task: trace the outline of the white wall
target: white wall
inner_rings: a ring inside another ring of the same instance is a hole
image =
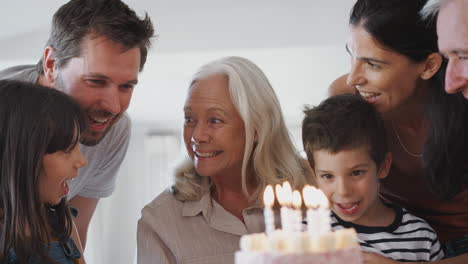
[[[280,100],[285,116],[295,118],[299,115],[303,104],[319,102],[325,96],[325,91],[331,81],[347,70],[348,56],[344,49],[344,44],[334,46],[298,48],[240,50],[227,50],[199,53],[151,54],[144,71],[140,76],[140,82],[134,93],[132,103],[128,111],[135,119],[152,121],[157,120],[182,120],[182,107],[189,82],[192,76],[200,66],[212,60],[227,56],[241,56],[250,59],[262,69],[270,80]]]

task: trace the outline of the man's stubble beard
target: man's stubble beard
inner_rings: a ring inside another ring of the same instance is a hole
[[[89,127],[89,123],[88,110],[83,108],[78,102],[86,118],[87,126],[86,130],[82,134],[80,138],[80,143],[86,146],[94,146],[100,143],[104,138],[110,130],[121,117],[122,116],[117,116],[113,118],[111,122],[104,132],[97,132],[91,131]],[[65,92],[65,84],[62,77],[60,72],[55,80],[55,84],[54,89],[58,90],[72,97],[77,102],[76,98]],[[103,134],[100,137],[99,134]]]

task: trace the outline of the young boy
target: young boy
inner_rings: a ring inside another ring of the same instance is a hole
[[[379,195],[380,179],[387,177],[392,161],[392,154],[388,152],[383,121],[372,105],[355,95],[348,94],[331,97],[322,102],[319,106],[305,110],[305,116],[302,127],[303,144],[316,181],[318,186],[328,198],[332,212],[332,229],[348,228],[352,227],[356,229],[363,251],[373,252],[398,261],[433,261],[443,258],[444,254],[435,232],[425,221],[408,213],[405,209],[383,202]]]

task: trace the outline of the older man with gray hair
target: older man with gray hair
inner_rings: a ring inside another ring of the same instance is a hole
[[[437,24],[438,44],[440,52],[449,60],[447,68],[445,83],[445,89],[447,93],[453,93],[462,92],[465,98],[468,99],[468,0],[429,0],[421,11],[422,16],[426,19],[431,19],[437,16]]]

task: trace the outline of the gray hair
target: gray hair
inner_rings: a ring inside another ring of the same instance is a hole
[[[269,184],[273,185],[288,180],[294,188],[300,188],[306,184],[309,171],[306,163],[297,152],[291,140],[284,121],[279,101],[265,74],[253,63],[245,58],[237,57],[225,57],[202,66],[192,79],[191,86],[198,80],[214,75],[221,74],[227,76],[230,96],[235,107],[244,122],[246,139],[241,175],[243,192],[251,202],[258,201],[265,187]],[[173,192],[178,200],[199,200],[209,189],[212,183],[209,177],[202,177],[197,174],[191,161],[185,160],[176,168],[175,183],[172,187]],[[246,172],[254,172],[254,179],[257,188],[249,194],[247,190],[247,183],[252,180]]]
[[[422,15],[423,20],[429,20],[434,19],[437,15],[440,9],[443,5],[449,1],[450,0],[428,0],[420,12],[421,17]]]

